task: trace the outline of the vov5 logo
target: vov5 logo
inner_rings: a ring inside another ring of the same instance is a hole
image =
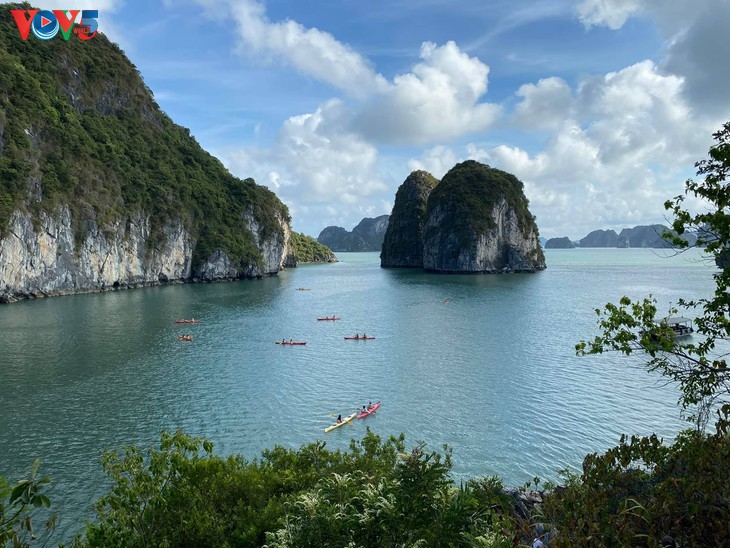
[[[98,27],[98,10],[22,10],[14,9],[10,11],[18,27],[21,39],[25,41],[31,31],[36,38],[42,40],[49,40],[53,38],[60,32],[64,40],[69,40],[72,33],[82,40],[90,40],[96,35]],[[81,12],[81,24],[75,22]]]

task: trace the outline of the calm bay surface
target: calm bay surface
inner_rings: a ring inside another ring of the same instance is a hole
[[[277,444],[290,448],[325,439],[329,448],[345,448],[352,437],[362,437],[367,426],[382,436],[404,432],[409,445],[422,440],[435,450],[445,443],[453,448],[455,478],[499,474],[507,485],[518,485],[536,476],[554,479],[559,468],[579,468],[585,454],[614,445],[622,433],[672,437],[685,426],[676,407],[677,391],[643,369],[641,360],[611,356],[576,358],[574,343],[597,334],[594,309],[625,295],[637,298],[653,293],[663,309],[682,298],[710,296],[715,269],[695,251],[674,258],[662,251],[639,249],[547,250],[548,270],[534,275],[437,276],[415,271],[380,269],[378,253],[339,253],[340,264],[301,266],[265,280],[205,285],[181,285],[40,300],[0,307],[0,474],[14,480],[26,474],[35,457],[42,458],[42,472],[52,476],[51,498],[61,519],[57,540],[69,539],[92,514],[91,505],[108,486],[98,461],[103,450],[128,444],[155,445],[162,431],[178,429],[214,440],[217,453],[240,453],[249,459]],[[324,435],[323,429],[334,421],[330,413],[347,415],[370,400],[384,402],[377,414]],[[308,341],[305,347],[284,347],[273,344],[282,338]],[[372,341],[345,341],[343,337],[359,332],[377,337]],[[200,317],[201,325],[179,326],[174,319]],[[335,314],[343,320],[319,323],[315,317]],[[193,334],[193,343],[178,341],[177,334]]]

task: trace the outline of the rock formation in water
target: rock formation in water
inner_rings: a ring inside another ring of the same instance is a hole
[[[381,267],[416,267],[421,268],[423,264],[423,229],[425,222],[428,197],[439,181],[426,171],[414,171],[406,179],[397,191],[393,210],[388,225],[381,251]]]
[[[593,231],[579,241],[580,247],[641,248],[666,248],[671,247],[671,243],[662,238],[663,233],[671,230],[667,226],[659,224],[653,225],[641,225],[630,228],[625,228],[618,234],[613,230],[597,230]],[[692,234],[684,234],[683,237],[693,246],[696,241],[696,236]]]
[[[552,238],[547,241],[545,245],[545,249],[572,249],[576,247],[571,240],[567,237],[556,238]]]
[[[295,256],[295,263],[329,263],[338,262],[337,258],[330,248],[318,242],[313,237],[292,231],[291,235],[290,246]]]
[[[656,224],[657,225],[639,226],[631,228],[626,228],[621,231],[618,236],[618,247],[642,248],[664,248],[671,247],[671,244],[662,238],[663,232],[670,229],[664,225]]]
[[[383,215],[375,218],[365,218],[350,232],[341,227],[333,226],[329,226],[322,230],[317,239],[318,242],[329,247],[332,251],[339,252],[361,252],[380,251],[385,233],[388,223],[389,215]]]
[[[618,234],[613,230],[594,230],[585,237],[581,239],[579,243],[581,248],[586,247],[617,247],[618,239]]]
[[[524,195],[522,183],[513,175],[471,160],[455,165],[428,194],[425,214],[421,218],[411,210],[423,204],[423,200],[412,200],[406,205],[399,203],[399,198],[410,198],[413,194],[401,191],[408,188],[404,182],[398,192],[391,223],[394,232],[408,230],[417,236],[421,234],[422,261],[421,266],[428,271],[450,273],[532,272],[545,269],[545,262],[534,217],[528,210],[528,202]],[[414,259],[419,242],[412,238],[406,241],[414,245],[391,246],[391,239],[386,239],[381,256],[381,266],[416,266]],[[410,219],[423,219],[423,229],[404,223],[395,225],[411,209]],[[399,215],[395,215],[396,210],[404,210]]]
[[[249,179],[239,180],[199,146],[188,130],[173,123],[160,109],[136,69],[117,46],[100,34],[85,43],[73,36],[68,40],[22,41],[8,8],[0,12],[0,302],[25,297],[84,292],[178,281],[249,278],[275,274],[286,264],[295,265],[295,255],[289,247],[289,212],[273,193]]]

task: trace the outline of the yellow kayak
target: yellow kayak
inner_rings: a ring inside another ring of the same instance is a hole
[[[349,416],[343,419],[341,423],[337,423],[328,427],[324,429],[325,434],[326,433],[350,422],[357,416],[357,410],[356,412]]]

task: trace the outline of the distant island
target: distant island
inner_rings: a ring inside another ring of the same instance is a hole
[[[420,268],[430,272],[461,273],[535,272],[546,267],[534,216],[529,211],[523,184],[513,175],[469,159],[453,167],[440,182],[429,173],[422,171],[412,172],[398,190],[381,253],[381,266]]]
[[[662,234],[666,232],[672,232],[668,226],[657,224],[651,225],[639,225],[632,228],[624,228],[619,234],[614,230],[595,230],[576,242],[570,240],[567,236],[559,238],[552,238],[542,243],[546,249],[564,249],[576,247],[587,248],[671,248],[671,244],[662,238]],[[695,244],[696,238],[693,234],[684,234],[683,237],[689,241],[690,245]]]
[[[350,232],[344,228],[337,226],[329,226],[322,230],[317,239],[318,242],[326,246],[335,252],[359,252],[380,251],[382,246],[390,215],[382,215],[375,218],[365,218]]]
[[[338,262],[337,258],[330,248],[318,242],[313,237],[292,231],[290,239],[290,251],[294,264],[323,263],[329,263]]]
[[[547,240],[543,246],[547,249],[572,249],[576,247],[571,240],[567,236],[560,238],[552,238]]]

